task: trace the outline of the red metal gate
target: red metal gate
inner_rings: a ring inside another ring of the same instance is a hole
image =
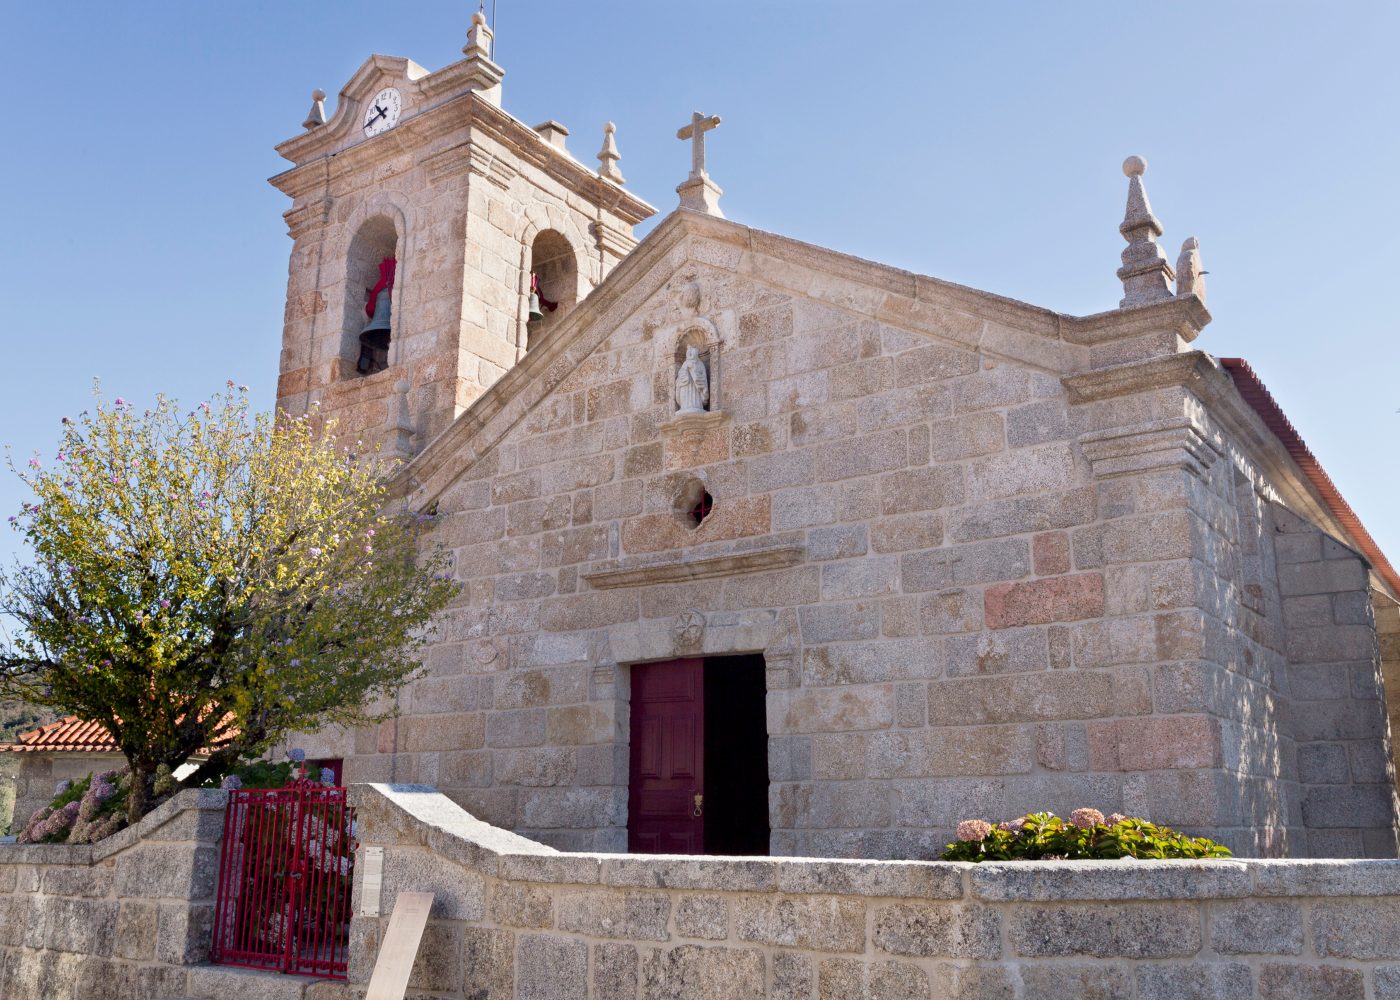
[[[212,958],[215,963],[332,978],[346,978],[354,843],[353,811],[347,806],[346,789],[302,780],[279,789],[230,791],[226,815],[219,877]]]

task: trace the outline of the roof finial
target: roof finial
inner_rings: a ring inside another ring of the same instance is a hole
[[[303,124],[304,128],[311,130],[327,123],[327,118],[324,104],[327,94],[319,88],[312,91],[312,105],[307,117]]]
[[[467,69],[466,81],[470,88],[491,104],[499,107],[501,99],[500,83],[505,71],[493,61],[494,33],[488,25],[484,12],[479,10],[472,14],[467,44],[462,51],[466,57]]]
[[[469,58],[475,55],[490,59],[492,43],[495,35],[487,25],[487,20],[483,10],[479,10],[472,15],[467,44],[463,49],[463,53]]]
[[[1206,286],[1205,275],[1209,272],[1203,271],[1199,247],[1199,240],[1193,236],[1184,241],[1176,264],[1177,286],[1176,297],[1180,298],[1194,293],[1206,305]]]
[[[676,189],[681,196],[679,207],[723,218],[718,203],[722,190],[710,180],[706,169],[704,133],[721,125],[721,119],[717,116],[706,116],[698,111],[693,113],[690,124],[678,130],[676,138],[692,142],[692,166],[688,179]]]
[[[1123,266],[1116,272],[1124,287],[1124,295],[1119,308],[1141,305],[1172,297],[1169,285],[1173,275],[1164,253],[1154,240],[1164,231],[1153,214],[1141,179],[1147,168],[1147,160],[1134,154],[1123,162],[1123,172],[1129,179],[1129,190],[1124,221],[1120,226],[1120,232],[1128,243],[1121,256]]]
[[[604,124],[604,138],[603,145],[597,156],[600,163],[598,174],[604,178],[620,185],[626,181],[616,163],[621,158],[615,140],[616,124],[610,121]]]

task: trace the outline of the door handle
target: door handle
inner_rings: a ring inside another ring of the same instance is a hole
[[[698,818],[703,815],[703,806],[704,798],[703,794],[695,794],[693,798],[693,803],[692,816]]]

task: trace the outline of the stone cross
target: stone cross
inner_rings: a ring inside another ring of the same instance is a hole
[[[704,133],[719,126],[722,120],[717,116],[706,116],[697,111],[692,114],[691,124],[678,130],[677,138],[681,140],[689,139],[692,143],[692,164],[690,178],[695,179],[707,176],[705,165],[705,156]]]

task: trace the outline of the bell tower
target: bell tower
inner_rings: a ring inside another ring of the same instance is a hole
[[[636,243],[632,227],[656,211],[624,188],[610,122],[596,171],[579,162],[566,147],[567,129],[553,121],[531,128],[501,108],[503,70],[491,59],[492,35],[481,13],[472,17],[463,59],[431,74],[408,59],[374,55],[345,84],[333,115],[326,117],[323,92],[317,91],[302,134],[276,147],[293,166],[270,181],[293,201],[285,216],[292,242],[278,391],[278,408],[301,414],[313,404],[340,423],[340,432],[404,457],[423,448],[565,317]]]

